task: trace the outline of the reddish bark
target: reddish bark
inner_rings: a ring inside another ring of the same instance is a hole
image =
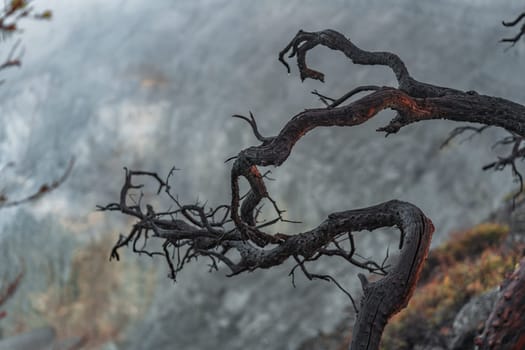
[[[507,158],[502,158],[487,167],[499,170],[507,165],[514,167],[514,160],[525,155],[525,148],[520,148],[522,138],[525,134],[525,106],[500,98],[420,82],[411,77],[403,61],[395,54],[388,52],[373,52],[362,50],[341,34],[330,29],[318,32],[299,32],[279,55],[279,60],[290,70],[284,56],[296,57],[301,78],[324,80],[323,74],[306,66],[306,52],[319,45],[341,52],[356,64],[388,66],[397,77],[398,87],[363,86],[352,90],[337,100],[315,93],[328,105],[324,108],[308,109],[291,118],[276,136],[264,137],[259,133],[254,117],[235,116],[248,122],[260,144],[240,151],[234,159],[231,171],[231,202],[213,209],[198,204],[184,205],[170,191],[168,180],[161,179],[156,173],[127,170],[119,201],[99,209],[119,211],[138,219],[128,235],[120,237],[112,252],[112,257],[119,259],[118,249],[133,242],[133,251],[150,255],[163,255],[169,265],[172,278],[187,263],[199,257],[208,257],[216,270],[220,262],[229,268],[231,276],[244,272],[273,267],[293,257],[297,264],[292,271],[299,267],[309,279],[318,278],[338,283],[330,276],[310,274],[304,265],[323,256],[337,256],[360,268],[387,276],[375,282],[369,282],[360,274],[364,293],[354,328],[351,350],[374,350],[379,348],[382,332],[389,318],[406,306],[415,287],[430,245],[433,227],[429,219],[413,204],[393,200],[366,208],[333,213],[317,227],[309,231],[291,235],[279,233],[275,236],[263,231],[264,227],[283,219],[282,212],[270,195],[258,167],[282,165],[288,158],[295,144],[310,131],[319,127],[354,126],[365,122],[384,109],[393,109],[397,114],[388,124],[377,130],[391,134],[412,123],[424,120],[439,119],[478,123],[505,128],[517,138],[505,142],[514,144],[513,153]],[[396,226],[401,232],[399,262],[388,270],[381,264],[356,258],[352,233],[363,230],[373,230],[385,226]],[[130,205],[127,201],[131,190],[142,187],[131,180],[138,176],[152,176],[159,184],[159,194],[163,189],[178,207],[168,211],[155,211],[152,205],[147,205],[145,211],[140,202]],[[258,223],[257,216],[263,199],[271,202],[277,214],[277,218],[267,223]],[[151,252],[137,246],[136,241],[156,237],[164,240],[163,252]],[[243,177],[251,187],[247,195],[241,196],[238,183]],[[350,97],[365,91],[374,91],[354,101],[344,104]],[[349,242],[349,249],[342,246],[342,240]]]

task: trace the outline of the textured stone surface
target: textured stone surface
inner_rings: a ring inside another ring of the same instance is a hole
[[[498,290],[496,288],[488,292],[473,298],[466,304],[462,308],[456,316],[453,323],[452,335],[448,344],[448,348],[451,350],[474,349],[474,338],[484,326],[484,323],[488,317],[498,296]]]

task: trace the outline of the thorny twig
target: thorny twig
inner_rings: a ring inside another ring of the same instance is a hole
[[[515,45],[525,33],[525,22],[524,22],[518,32],[514,37],[510,37],[501,39],[500,42],[507,42],[511,43],[511,47]],[[525,17],[525,12],[522,12],[516,19],[512,21],[507,22],[503,21],[502,24],[506,27],[513,27],[518,25]]]

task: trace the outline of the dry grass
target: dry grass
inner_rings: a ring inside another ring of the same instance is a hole
[[[503,253],[499,247],[510,230],[507,226],[495,224],[481,224],[470,229],[453,235],[448,243],[431,252],[424,276],[423,284],[418,287],[407,308],[402,311],[391,319],[385,330],[382,343],[382,349],[411,349],[415,343],[425,343],[425,337],[432,332],[444,335],[449,333],[453,319],[459,310],[471,297],[482,293],[493,288],[501,283],[507,273],[511,272],[521,256],[521,251],[517,246],[515,251]]]

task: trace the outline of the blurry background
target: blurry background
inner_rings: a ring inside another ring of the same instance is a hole
[[[45,325],[55,326],[59,337],[87,336],[89,349],[295,349],[305,338],[333,328],[348,311],[349,299],[333,285],[299,278],[294,289],[287,275],[291,265],[227,279],[222,272],[209,274],[204,261],[187,267],[176,284],[168,279],[164,260],[141,257],[122,250],[122,262],[108,262],[109,250],[120,232],[125,232],[131,222],[115,213],[98,213],[95,206],[117,200],[123,177],[122,167],[155,171],[165,176],[173,165],[181,169],[174,180],[176,191],[184,201],[206,200],[212,205],[229,202],[229,166],[224,160],[256,142],[248,125],[229,116],[254,112],[263,135],[275,135],[288,119],[303,109],[320,105],[311,89],[336,98],[360,84],[395,85],[393,73],[382,67],[355,66],[339,54],[322,47],[308,55],[309,65],[326,73],[326,84],[310,81],[301,84],[295,65],[288,76],[276,56],[300,28],[309,31],[331,28],[342,32],[364,49],[393,51],[401,56],[414,78],[425,82],[499,96],[525,104],[523,44],[506,52],[498,40],[509,35],[500,21],[513,19],[523,7],[522,1],[508,1],[505,6],[488,0],[434,1],[403,0],[393,1],[304,1],[159,1],[130,0],[124,1],[80,0],[72,2],[38,0],[34,6],[54,11],[50,23],[24,21],[22,39],[26,50],[22,68],[1,72],[8,83],[0,87],[0,166],[15,162],[0,173],[2,190],[9,195],[28,193],[62,175],[71,157],[77,159],[71,175],[59,189],[32,204],[0,210],[0,277],[3,283],[26,270],[19,291],[6,305],[7,317],[0,321],[0,338]],[[388,139],[373,131],[393,117],[388,110],[364,125],[350,129],[317,129],[299,142],[285,165],[272,171],[277,181],[269,183],[271,193],[290,218],[303,223],[278,227],[291,234],[317,225],[331,212],[371,205],[394,198],[413,202],[431,218],[436,226],[435,243],[443,242],[449,232],[470,226],[489,215],[515,186],[509,173],[481,172],[481,167],[497,156],[491,145],[503,133],[495,129],[462,144],[459,139],[441,151],[439,146],[456,123],[433,121],[408,126]],[[380,257],[398,242],[393,230],[371,234],[363,231],[359,242],[363,255]],[[333,274],[347,289],[358,291],[354,271],[341,261],[324,260],[315,269]],[[2,54],[8,54],[12,43],[5,42]]]

